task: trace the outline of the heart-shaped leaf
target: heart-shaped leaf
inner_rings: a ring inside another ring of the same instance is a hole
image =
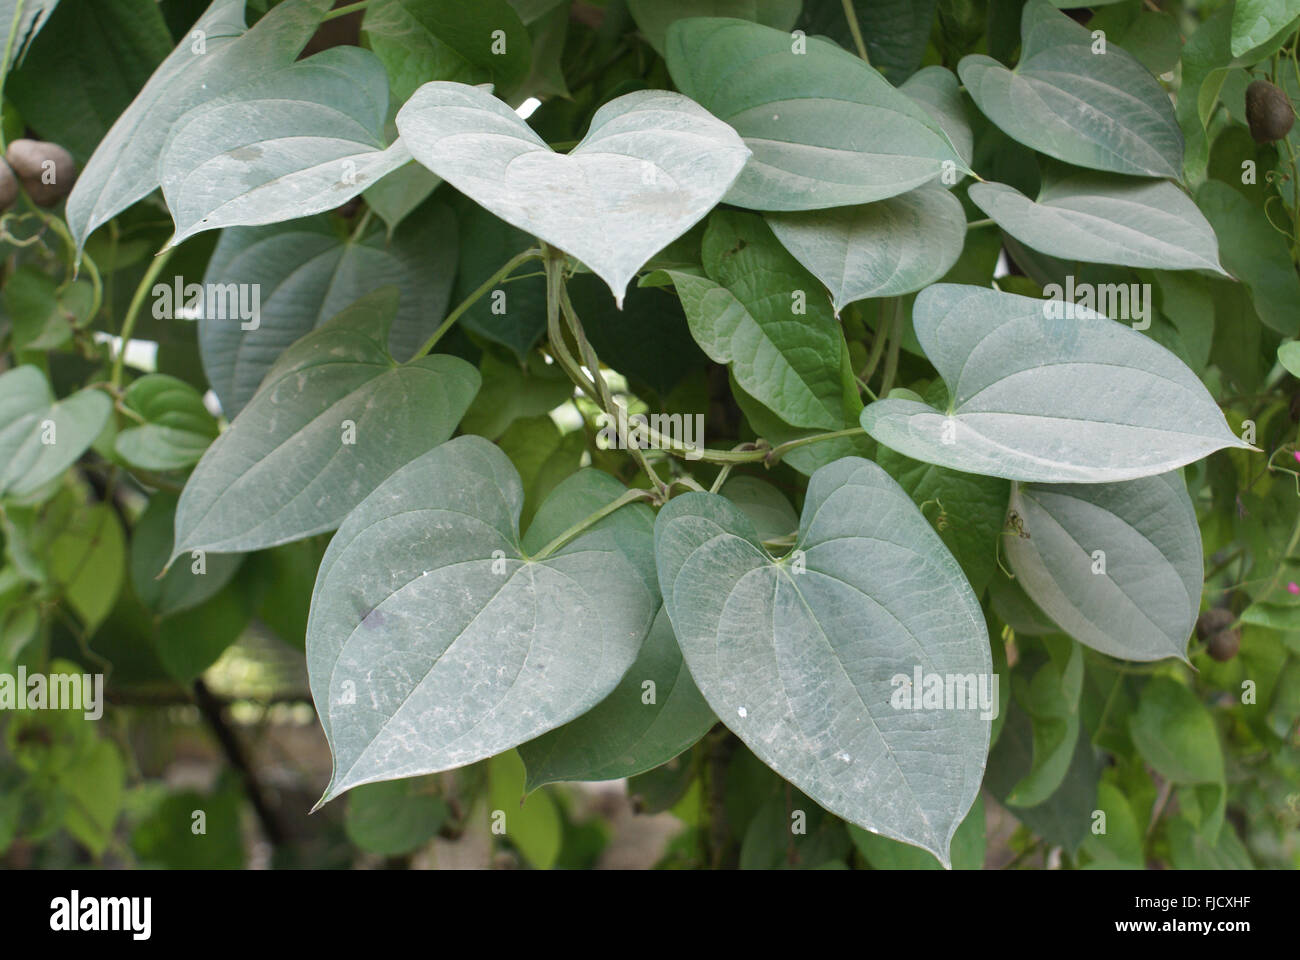
[[[164,146],[175,122],[189,110],[228,92],[254,76],[289,65],[319,25],[332,0],[285,0],[266,13],[251,30],[244,23],[245,0],[214,0],[113,125],[79,175],[67,201],[66,218],[79,252],[92,231],[160,186],[160,166]]]
[[[966,220],[960,201],[942,187],[927,185],[910,192],[870,204],[816,211],[768,214],[767,222],[783,245],[830,290],[836,313],[848,304],[863,299],[890,297],[914,292],[946,275],[960,255],[966,235]]]
[[[1167,181],[1137,180],[1120,175],[1076,171],[1045,185],[1035,202],[1012,187],[996,183],[975,183],[969,189],[970,199],[1008,233],[1035,250],[1060,259],[1167,270],[1196,269],[1225,273],[1219,262],[1219,251],[1216,233],[1194,202],[1175,185]]]
[[[831,812],[861,827],[932,851],[946,866],[951,838],[978,793],[989,743],[991,710],[970,701],[944,703],[943,686],[991,684],[992,664],[983,615],[957,564],[904,492],[874,463],[849,456],[817,471],[810,481],[795,551],[777,561],[764,550],[751,523],[737,507],[715,494],[691,493],[675,498],[660,512],[654,534],[663,600],[694,680],[716,714],[762,761]],[[923,691],[910,688],[919,673],[932,699],[938,683],[938,709],[924,709]]]
[[[543,558],[541,549],[625,492],[611,476],[589,469],[567,479],[548,497],[522,540],[517,526],[524,495],[516,471],[499,448],[478,437],[464,435],[406,464],[356,507],[332,541],[318,572],[307,636],[307,656],[313,696],[333,754],[334,773],[322,803],[359,784],[451,769],[500,753],[586,713],[612,692],[634,661],[655,613],[651,514],[644,505],[622,506]]]
[[[591,710],[567,724],[519,747],[527,772],[527,790],[557,781],[599,781],[633,776],[664,764],[700,740],[717,720],[696,687],[685,664],[667,615],[661,607],[636,659],[612,693]]]
[[[388,108],[388,77],[380,61],[370,52],[353,46],[331,48],[286,68],[259,76],[231,93],[188,111],[172,127],[160,165],[161,185],[176,226],[172,246],[201,231],[237,225],[261,225],[305,217],[334,209],[412,159],[400,139],[388,146],[383,131]]]
[[[1070,19],[1044,0],[1030,0],[1024,6],[1021,23],[1022,54],[1014,72],[984,54],[964,56],[958,67],[959,75],[978,107],[997,127],[1017,141],[1057,159],[1092,169],[1149,177],[1179,177],[1182,168],[1183,140],[1169,97],[1161,85],[1134,57],[1103,38],[1095,41],[1090,30]]]
[[[840,349],[844,340],[827,301],[818,292],[817,283],[779,243],[758,215],[722,210],[711,217],[703,242],[703,259],[708,278],[669,270],[685,311],[693,338],[713,361],[728,364],[741,387],[791,426],[836,429],[841,419]]]
[[[116,435],[115,448],[118,454],[131,465],[147,470],[162,471],[182,469],[196,463],[217,435],[217,422],[207,410],[198,391],[190,384],[165,374],[149,374],[133,382],[123,395],[123,404],[144,420],[141,424],[123,429]]]
[[[666,61],[677,88],[736,129],[754,155],[726,197],[727,203],[762,210],[804,210],[870,202],[911,190],[941,174],[945,160],[964,170],[966,166],[928,111],[896,89],[859,58],[822,39],[800,37],[747,21],[721,18],[694,18],[676,22],[668,29]]]
[[[0,495],[21,497],[33,493],[71,466],[96,439],[105,426],[112,411],[112,402],[105,391],[88,388],[57,401],[43,373],[34,366],[24,365],[0,374]]]
[[[1010,508],[1018,517],[1018,535],[1008,535],[1003,546],[1011,568],[1029,597],[1075,639],[1111,656],[1138,662],[1172,657],[1185,658],[1186,645],[1199,609],[1203,582],[1201,538],[1194,510],[1179,472],[1118,483],[1061,485],[1013,485]]]
[[[204,274],[203,301],[198,306],[199,344],[204,370],[226,416],[233,419],[255,393],[266,374],[286,348],[362,297],[385,286],[396,285],[401,294],[387,344],[395,360],[407,361],[443,318],[456,270],[456,246],[447,239],[455,233],[454,219],[448,208],[435,200],[405,222],[388,242],[380,228],[361,239],[341,238],[324,217],[260,227],[235,228],[224,230]],[[189,298],[182,288],[176,301]]]
[[[1254,449],[1231,432],[1218,406],[1195,374],[1173,354],[1149,338],[1082,306],[1070,304],[1074,319],[1064,319],[1064,303],[957,284],[935,284],[918,294],[912,323],[919,343],[946,383],[951,398],[946,412],[910,399],[884,399],[868,405],[860,416],[863,427],[879,442],[913,458],[967,472],[1031,482],[1060,483],[1101,483],[1161,474],[1225,447]]]
[[[648,259],[699,221],[723,197],[750,155],[736,133],[687,98],[669,91],[634,91],[605,104],[593,115],[587,137],[568,154],[557,154],[504,103],[482,89],[450,82],[433,82],[422,86],[397,114],[398,130],[417,160],[501,219],[577,258],[608,283],[620,306],[628,282]]]
[[[284,352],[267,376],[262,387],[227,430],[209,448],[189,478],[177,508],[174,556],[193,549],[221,552],[254,551],[334,529],[352,509],[396,469],[450,437],[480,385],[479,373],[462,359],[443,355],[424,356],[399,366],[385,348],[397,302],[396,289],[385,288],[362,299]]]

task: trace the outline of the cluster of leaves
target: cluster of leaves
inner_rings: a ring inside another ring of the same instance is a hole
[[[984,792],[1020,820],[1014,852],[1090,867],[1295,865],[1300,857],[1300,392],[1300,199],[1294,107],[1300,100],[1300,3],[1104,3],[1066,14],[1046,0],[608,0],[396,0],[247,2],[28,0],[0,4],[7,35],[4,129],[64,144],[82,168],[64,206],[49,213],[24,198],[4,219],[7,372],[0,374],[0,669],[110,666],[110,687],[194,683],[255,618],[303,654],[335,769],[321,804],[348,792],[351,840],[383,855],[407,852],[464,823],[477,802],[527,863],[581,865],[599,845],[541,785],[627,778],[641,808],[685,821],[665,865],[978,867],[986,860]],[[6,722],[12,757],[0,765],[0,847],[65,830],[97,855],[111,842],[128,774],[118,743],[50,713]],[[138,857],[165,860],[195,799],[163,798],[132,836]],[[127,357],[130,340],[157,344],[151,365]],[[113,52],[56,67],[67,49]],[[204,801],[229,811],[229,790]]]

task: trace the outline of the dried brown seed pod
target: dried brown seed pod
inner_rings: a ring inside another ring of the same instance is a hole
[[[1246,94],[1246,115],[1251,135],[1257,143],[1267,143],[1285,138],[1294,124],[1295,114],[1288,97],[1278,87],[1264,80],[1256,80],[1248,86]]]
[[[1205,640],[1226,629],[1236,620],[1233,615],[1228,609],[1215,607],[1206,611],[1199,616],[1196,625],[1196,633],[1200,639]]]
[[[52,207],[71,190],[76,177],[76,166],[70,153],[58,144],[27,139],[20,139],[12,142],[8,147],[5,158],[33,202],[42,207]]]
[[[0,213],[13,205],[17,197],[18,189],[18,182],[16,176],[6,163],[0,163]]]
[[[1236,656],[1240,648],[1241,640],[1240,630],[1234,629],[1222,631],[1214,635],[1207,644],[1207,651],[1211,657],[1217,661],[1222,662],[1230,660]]]

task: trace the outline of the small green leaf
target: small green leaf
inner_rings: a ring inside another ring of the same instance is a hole
[[[21,497],[35,492],[72,465],[95,440],[104,428],[112,411],[112,402],[102,390],[87,388],[61,400],[56,400],[45,377],[37,367],[24,365],[0,374],[0,495]]]
[[[208,412],[198,391],[183,381],[165,374],[149,374],[133,382],[124,393],[123,404],[145,420],[143,424],[126,428],[118,433],[114,442],[117,453],[132,466],[151,471],[162,471],[182,469],[196,463],[217,435],[217,422]]]
[[[358,788],[349,795],[345,825],[348,838],[361,849],[385,856],[396,856],[411,853],[427,844],[437,833],[450,813],[445,801],[436,795],[430,780],[419,778],[369,784]]]
[[[1250,290],[1252,301],[1261,321],[1284,336],[1295,337],[1300,330],[1296,307],[1300,300],[1300,278],[1292,261],[1287,241],[1238,190],[1220,181],[1207,181],[1197,193],[1197,203],[1221,239],[1222,258],[1227,271],[1242,281]]]
[[[1193,692],[1180,683],[1163,675],[1151,679],[1142,689],[1137,710],[1130,719],[1129,727],[1134,743],[1143,757],[1161,776],[1179,784],[1221,784],[1224,779],[1224,761],[1213,717]]]
[[[835,429],[841,419],[840,347],[843,337],[817,282],[782,247],[758,215],[721,210],[711,217],[704,238],[704,263],[709,279],[669,270],[683,304],[693,337],[714,362],[727,363],[742,388],[792,427]]]
[[[215,554],[211,556],[185,556],[160,577],[171,553],[174,537],[174,517],[176,497],[162,492],[154,494],[132,530],[130,572],[135,595],[149,609],[164,617],[188,610],[205,602],[224,588],[235,574],[244,558],[242,554]]]
[[[1293,28],[1294,22],[1300,15],[1300,0],[1237,0],[1232,13],[1231,36],[1231,52],[1234,57],[1239,57],[1270,40],[1289,27]]]

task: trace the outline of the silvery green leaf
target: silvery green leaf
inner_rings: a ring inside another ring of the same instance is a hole
[[[1025,536],[1007,535],[1003,545],[1010,566],[1027,595],[1066,632],[1084,644],[1117,658],[1144,662],[1173,656],[1182,659],[1199,609],[1203,580],[1201,537],[1193,507],[1179,472],[1117,483],[1058,485],[1013,485],[1010,507],[1019,517]]]
[[[1168,94],[1157,80],[1134,57],[1110,42],[1103,52],[1093,53],[1095,42],[1091,32],[1042,0],[1030,0],[1024,6],[1021,23],[1022,54],[1014,71],[982,53],[963,57],[957,70],[970,95],[983,113],[1011,138],[1040,152],[1078,166],[1124,174],[1153,177],[1179,177],[1182,168],[1183,140]]]
[[[160,169],[161,185],[176,226],[172,246],[201,231],[239,225],[261,225],[306,217],[336,208],[412,159],[399,138],[389,147],[383,131],[388,108],[388,76],[375,54],[354,46],[334,47],[279,70],[260,75],[229,94],[192,109],[176,121],[165,146]]]
[[[336,317],[283,352],[250,402],[209,448],[189,478],[177,508],[174,556],[184,551],[243,552],[258,550],[334,529],[352,509],[395,470],[450,437],[480,385],[478,371],[460,358],[432,354],[397,365],[387,350],[390,325],[397,306],[397,291],[389,286],[361,299]]]
[[[725,199],[730,204],[762,210],[805,210],[871,202],[911,190],[941,174],[945,160],[963,170],[967,169],[938,122],[919,104],[893,87],[865,62],[832,43],[816,38],[793,38],[789,33],[745,21],[720,18],[694,18],[676,22],[668,30],[666,60],[676,87],[736,129],[754,155]]]
[[[317,577],[307,635],[307,657],[313,695],[334,759],[334,772],[322,803],[359,784],[441,771],[491,757],[581,716],[612,692],[634,661],[654,617],[652,517],[645,505],[624,505],[543,558],[537,556],[546,544],[622,494],[624,487],[607,474],[588,469],[566,479],[541,506],[525,538],[517,527],[524,494],[515,469],[501,450],[481,437],[462,436],[415,459],[387,479],[350,514],[329,546]]]
[[[966,236],[966,219],[960,201],[948,191],[932,184],[876,203],[817,211],[770,213],[765,218],[780,242],[829,289],[836,312],[858,300],[898,296],[916,291],[944,276],[960,256]]]
[[[925,674],[989,679],[992,665],[983,613],[957,564],[904,492],[874,463],[850,456],[820,469],[811,477],[795,550],[779,560],[766,553],[746,515],[722,496],[692,492],[673,499],[658,515],[655,538],[660,584],[675,633],[695,681],[718,717],[766,764],[829,811],[861,827],[927,849],[947,865],[952,835],[977,796],[989,745],[990,714],[978,708],[905,709],[899,697],[919,669]]]
[[[8,73],[10,64],[20,63],[28,48],[57,5],[58,0],[0,0],[0,37],[8,38],[6,48],[9,61],[0,63],[0,75]],[[21,13],[18,8],[21,2]]]
[[[44,374],[35,366],[23,365],[0,374],[0,495],[23,496],[36,491],[71,466],[101,433],[112,411],[112,402],[106,392],[88,387],[57,402]]]
[[[92,231],[160,186],[160,168],[164,144],[176,121],[191,109],[228,92],[258,74],[289,65],[319,25],[332,0],[286,0],[267,12],[251,30],[244,25],[244,0],[214,0],[113,125],[79,175],[66,203],[66,218],[79,252]]]
[[[601,781],[633,776],[668,762],[701,739],[717,721],[692,680],[666,614],[661,607],[635,661],[610,695],[583,716],[518,747],[527,771],[527,791],[548,783],[562,781]]]
[[[1129,327],[1074,304],[1074,319],[1065,319],[1061,302],[1019,296],[972,286],[937,283],[918,294],[914,307],[913,326],[922,348],[945,382],[951,399],[945,411],[914,400],[882,399],[865,407],[861,425],[879,442],[910,457],[958,470],[1029,482],[1098,484],[1164,473],[1226,447],[1253,449],[1232,433],[1216,403],[1194,373],[1168,350]]]
[[[557,154],[503,102],[481,89],[457,83],[433,82],[422,86],[397,114],[398,131],[417,160],[499,218],[577,258],[608,283],[620,307],[627,283],[644,263],[701,219],[723,197],[750,155],[735,132],[679,93],[647,90],[627,94],[603,105],[593,116],[586,138],[567,154]]]
[[[391,284],[400,290],[397,314],[390,330],[388,346],[395,360],[407,361],[442,320],[456,275],[455,220],[449,209],[436,200],[408,219],[388,240],[379,228],[362,238],[341,237],[324,217],[260,227],[233,228],[223,231],[203,277],[204,302],[199,312],[199,344],[205,372],[228,418],[234,418],[254,394],[269,369],[285,349],[366,294]],[[257,305],[257,316],[248,320],[242,307]]]
[[[969,198],[1009,234],[1035,250],[1064,260],[1169,270],[1196,269],[1226,274],[1219,262],[1219,247],[1215,231],[1193,201],[1174,184],[1165,180],[1140,180],[1121,175],[1076,171],[1046,185],[1034,201],[1010,186],[997,183],[974,183],[969,189]]]
[[[918,103],[936,122],[956,154],[968,167],[971,162],[974,148],[974,139],[957,76],[945,67],[934,65],[925,67],[913,74],[899,87],[899,91]]]
[[[690,331],[697,344],[714,362],[730,364],[731,372],[741,387],[790,426],[835,430],[842,424],[843,408],[840,357],[844,338],[825,298],[819,294],[817,281],[785,250],[757,214],[720,210],[711,217],[701,247],[707,278],[676,270],[669,271],[685,312]]]
[[[662,56],[665,52],[665,39],[668,28],[675,20],[693,17],[725,17],[752,21],[788,32],[798,20],[802,4],[800,0],[628,0],[628,8],[645,40]]]

